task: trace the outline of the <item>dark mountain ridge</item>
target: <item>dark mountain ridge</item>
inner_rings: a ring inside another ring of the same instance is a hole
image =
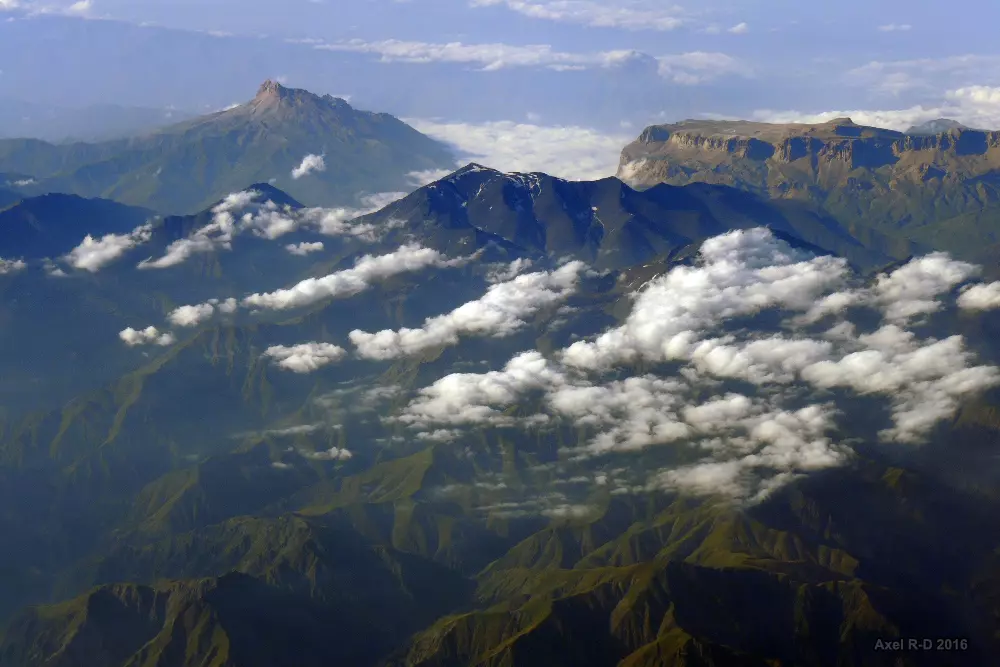
[[[893,240],[865,228],[850,229],[795,202],[774,202],[731,188],[698,183],[683,188],[662,184],[639,192],[615,176],[591,182],[566,181],[543,174],[507,174],[473,163],[377,212],[359,218],[359,222],[397,228],[387,238],[401,238],[404,234],[418,233],[430,241],[451,230],[472,229],[486,238],[495,238],[523,251],[554,257],[570,255],[601,268],[625,268],[669,254],[698,241],[734,229],[767,226],[835,254],[842,255],[866,270],[919,253],[919,246]]]
[[[63,255],[79,245],[85,236],[99,238],[107,234],[125,234],[155,217],[154,211],[102,199],[89,199],[77,196],[53,193],[34,197],[22,198],[6,208],[0,209],[0,257],[28,259],[55,258]]]

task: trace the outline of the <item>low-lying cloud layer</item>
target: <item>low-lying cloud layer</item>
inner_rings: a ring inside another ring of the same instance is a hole
[[[861,108],[806,112],[795,110],[777,110],[763,109],[753,112],[752,119],[778,123],[822,123],[838,118],[850,117],[855,123],[903,131],[914,125],[941,118],[954,119],[970,127],[988,129],[1000,128],[1000,86],[969,85],[945,91],[935,101],[899,108]],[[874,62],[848,72],[848,76],[855,84],[866,81],[875,88],[894,95],[926,85],[926,72],[940,66],[939,75],[948,76],[949,69],[958,64],[925,59],[890,63]],[[993,56],[986,58],[969,58],[962,63],[982,72],[982,68],[994,68],[998,60]]]
[[[763,229],[729,233],[704,242],[698,266],[678,266],[644,286],[623,325],[546,357],[535,351],[518,355],[499,371],[450,374],[424,389],[395,419],[424,434],[447,433],[449,441],[459,438],[461,429],[481,425],[528,428],[568,422],[591,434],[583,445],[563,452],[570,461],[584,462],[626,452],[674,451],[678,463],[648,475],[641,489],[666,488],[758,499],[796,476],[849,461],[853,450],[837,441],[861,423],[879,424],[879,432],[853,434],[900,442],[922,442],[936,425],[953,414],[962,399],[1000,383],[1000,369],[976,364],[960,336],[922,337],[904,327],[922,322],[951,303],[968,308],[999,306],[997,285],[975,285],[956,295],[960,284],[976,276],[977,268],[938,253],[919,258],[865,286],[858,281],[841,258],[817,257],[792,248]],[[852,414],[838,399],[840,395],[870,397],[863,415]],[[656,373],[602,380],[636,368],[662,368]],[[525,416],[512,417],[507,410],[517,404]]]
[[[441,268],[459,266],[469,262],[469,257],[450,260],[438,251],[407,243],[388,255],[366,255],[359,259],[353,268],[340,271],[318,278],[308,278],[289,288],[267,293],[252,294],[242,300],[242,306],[270,310],[283,310],[306,307],[325,300],[352,296],[368,289],[373,283],[399,274],[419,271],[431,267]]]
[[[457,344],[461,336],[470,335],[508,336],[526,325],[525,319],[544,309],[561,303],[575,291],[581,273],[586,267],[582,262],[571,262],[554,271],[526,274],[491,286],[484,296],[477,300],[466,303],[448,314],[427,319],[422,327],[414,329],[386,330],[374,333],[355,330],[350,333],[350,340],[357,348],[358,355],[364,358],[383,360],[416,354],[431,348]],[[520,269],[519,264],[511,269]]]
[[[233,213],[250,205],[260,194],[252,191],[245,191],[228,195],[225,199],[212,210],[213,218],[211,223],[201,228],[188,237],[175,241],[168,246],[163,257],[155,260],[149,259],[140,262],[138,269],[162,269],[172,267],[182,263],[194,255],[212,252],[222,249],[230,250],[233,237],[237,232],[237,222]]]
[[[445,268],[463,266],[478,255],[449,259],[438,251],[410,244],[401,246],[394,252],[383,255],[366,255],[358,259],[354,267],[316,278],[306,279],[291,287],[268,293],[251,294],[240,301],[232,297],[224,299],[213,298],[201,304],[185,305],[174,309],[166,316],[169,322],[176,327],[195,327],[207,321],[217,314],[232,315],[242,306],[255,312],[270,310],[279,311],[307,307],[327,300],[350,297],[369,289],[373,284],[399,274],[418,271],[432,267]],[[289,348],[276,347],[269,350],[266,355],[278,358],[280,366],[303,373],[313,371],[335,360],[330,354],[331,347],[320,348],[325,352],[311,354],[309,345],[294,347],[295,354],[302,353],[302,357],[295,356],[289,361],[281,357]],[[567,269],[562,275],[567,275],[571,269]]]
[[[145,260],[139,264],[139,269],[164,269],[179,265],[196,255],[232,249],[233,239],[240,234],[249,233],[259,238],[274,240],[300,230],[308,230],[325,236],[354,238],[369,242],[377,240],[378,234],[374,226],[351,222],[356,218],[379,209],[402,197],[405,193],[376,193],[361,197],[357,207],[319,208],[294,209],[288,206],[279,206],[270,200],[260,201],[263,195],[255,190],[230,194],[212,210],[212,221],[187,236],[170,244],[161,258]],[[321,242],[302,243],[285,247],[294,254],[301,254],[320,249]],[[125,239],[117,239],[114,245],[122,245]]]
[[[484,123],[450,123],[409,118],[405,121],[421,132],[452,145],[463,155],[466,162],[475,161],[505,172],[542,172],[553,176],[570,180],[594,180],[614,175],[618,167],[622,147],[632,141],[634,136],[609,134],[585,127],[567,126],[546,126],[535,123],[521,123],[510,121],[500,121]]]
[[[142,244],[149,242],[152,237],[152,225],[148,224],[139,227],[128,234],[108,234],[97,240],[88,234],[81,243],[66,255],[65,260],[74,268],[95,273],[107,265],[115,261],[132,249]]]

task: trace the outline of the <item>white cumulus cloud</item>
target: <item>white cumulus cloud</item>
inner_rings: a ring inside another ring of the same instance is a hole
[[[291,174],[292,178],[296,180],[313,173],[322,172],[326,170],[326,163],[323,155],[310,154],[305,156],[300,164],[292,170]]]
[[[212,210],[213,216],[212,222],[194,232],[191,236],[175,241],[168,246],[163,257],[155,260],[149,259],[139,262],[138,269],[162,269],[172,267],[182,263],[194,255],[213,252],[219,249],[231,249],[231,242],[237,230],[237,221],[234,214],[250,205],[260,196],[257,191],[244,191],[229,195]]]
[[[138,330],[131,328],[127,328],[119,333],[119,338],[126,343],[130,347],[142,345],[153,344],[161,346],[168,346],[176,342],[175,336],[169,332],[161,332],[155,327],[151,326],[142,330]]]
[[[994,282],[987,284],[979,284],[970,286],[961,293],[958,300],[959,307],[969,310],[991,310],[1000,307],[1000,282]]]
[[[327,343],[311,342],[288,347],[279,345],[270,347],[265,351],[263,356],[272,358],[278,367],[297,373],[304,374],[313,372],[323,367],[341,360],[346,355],[346,350],[338,346]]]
[[[0,258],[0,275],[6,275],[16,273],[24,270],[27,268],[27,264],[21,259],[11,260]]]
[[[512,358],[501,371],[493,371],[483,374],[451,374],[424,389],[400,417],[400,421],[418,426],[434,424],[446,424],[503,423],[509,421],[502,413],[502,409],[516,403],[523,393],[531,389],[538,389],[563,383],[563,371],[556,368],[538,352],[527,352]]]
[[[97,239],[88,234],[80,244],[66,255],[65,260],[76,269],[84,270],[94,273],[116,260],[130,250],[149,241],[152,237],[152,226],[148,224],[139,227],[128,234],[109,234]]]
[[[323,251],[324,250],[324,246],[323,242],[302,242],[297,244],[289,244],[285,246],[286,251],[293,255],[305,256],[311,253]]]
[[[421,328],[404,328],[396,331],[388,330],[372,333],[355,330],[350,333],[350,340],[357,348],[358,355],[365,358],[382,360],[417,354],[426,349],[447,345],[456,345],[462,335],[487,335],[497,337],[509,335],[526,325],[524,319],[534,315],[544,308],[560,303],[575,291],[580,274],[586,267],[582,262],[571,262],[552,272],[541,272],[522,275],[490,287],[484,296],[477,300],[466,303],[448,314],[427,319]]]
[[[379,231],[373,225],[355,222],[357,218],[380,209],[406,195],[398,192],[369,194],[360,196],[356,207],[316,208],[294,209],[288,206],[280,206],[269,200],[261,201],[261,192],[245,191],[231,194],[212,210],[212,221],[185,237],[170,244],[162,258],[145,260],[138,265],[142,269],[162,269],[177,266],[195,255],[232,249],[232,241],[238,234],[249,233],[262,239],[275,240],[299,230],[309,230],[326,236],[350,237],[369,242],[379,239]],[[305,248],[306,252],[319,249],[318,242],[294,244],[296,255]]]
[[[976,268],[938,253],[916,259],[865,284],[839,258],[819,257],[792,248],[765,229],[731,232],[704,242],[696,265],[675,267],[646,284],[634,297],[632,311],[621,325],[545,357],[537,352],[523,352],[498,371],[450,374],[426,387],[393,419],[427,434],[444,428],[454,440],[467,426],[486,425],[502,428],[549,428],[553,420],[573,423],[587,439],[565,453],[572,464],[668,444],[686,453],[682,464],[648,474],[645,483],[611,490],[615,493],[667,488],[697,493],[723,493],[757,500],[810,471],[844,464],[853,454],[841,441],[851,435],[857,402],[840,407],[831,402],[831,389],[867,398],[863,423],[885,410],[890,425],[874,436],[889,441],[920,443],[968,397],[1000,383],[1000,369],[978,364],[961,337],[923,338],[905,328],[915,317],[933,317],[958,285],[976,275]],[[993,305],[1000,289],[994,285],[972,286],[957,297],[969,307]],[[674,370],[621,378],[622,373],[665,364]],[[868,333],[858,333],[850,307],[865,311]],[[507,410],[516,405],[537,407],[514,416]],[[750,394],[729,387],[750,386]]]
[[[272,310],[283,310],[308,306],[329,299],[352,296],[368,289],[373,282],[403,273],[419,271],[431,267],[459,266],[467,262],[468,258],[449,260],[438,251],[411,244],[401,246],[396,251],[382,256],[366,255],[358,260],[354,267],[318,278],[310,278],[302,281],[290,288],[278,290],[274,292],[253,294],[243,299],[242,306]]]
[[[238,304],[235,298],[230,298],[225,300],[211,299],[207,302],[195,305],[187,305],[176,308],[168,314],[168,319],[174,326],[187,327],[194,327],[209,319],[217,312],[228,314],[234,313],[238,308]]]

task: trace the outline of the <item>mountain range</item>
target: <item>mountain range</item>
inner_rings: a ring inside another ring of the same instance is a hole
[[[131,138],[92,143],[52,144],[32,139],[0,139],[0,170],[28,174],[33,182],[20,190],[27,196],[53,192],[105,198],[167,214],[196,213],[228,194],[255,182],[270,182],[316,205],[355,206],[361,195],[412,189],[412,173],[454,168],[454,157],[446,146],[423,135],[388,114],[356,110],[344,100],[289,88],[269,80],[261,86],[256,96],[247,103]],[[293,173],[311,155],[314,169]]]
[[[233,211],[255,214],[262,225],[226,241],[231,234],[212,227],[223,200],[198,215],[157,217],[147,210],[103,200],[53,194],[25,199],[0,213],[0,227],[8,231],[0,241],[0,258],[26,260],[26,268],[4,284],[3,320],[21,325],[3,329],[0,362],[7,371],[0,392],[7,405],[34,405],[58,395],[68,399],[101,379],[109,381],[124,368],[116,357],[117,333],[139,319],[160,318],[183,303],[203,301],[222,291],[235,296],[263,277],[279,283],[307,277],[308,264],[286,247],[325,243],[323,257],[329,254],[331,240],[345,244],[342,257],[372,245],[349,229],[382,230],[379,247],[386,253],[417,238],[422,245],[449,254],[495,246],[524,257],[575,258],[602,270],[621,270],[678,257],[697,242],[727,231],[763,226],[809,247],[848,258],[859,271],[869,272],[920,252],[919,246],[890,239],[869,230],[848,230],[791,202],[768,202],[751,194],[713,185],[661,186],[639,192],[613,177],[593,182],[572,182],[541,174],[506,174],[472,163],[462,169],[346,226],[340,219],[352,216],[351,211],[310,209],[268,183],[248,187],[255,201],[242,203]],[[182,252],[156,270],[134,271],[138,264],[152,258],[169,258],[177,243],[194,249],[189,260]],[[58,342],[65,329],[80,330],[74,341]],[[51,305],[39,317],[38,303]],[[40,382],[43,376],[59,383]]]
[[[800,129],[733,123],[739,139],[721,138],[715,125],[648,128],[626,151],[621,176],[583,182],[469,164],[424,186],[368,204],[311,198],[305,183],[347,164],[330,146],[357,113],[340,101],[266,84],[254,103],[168,130],[214,156],[213,137],[244,133],[258,149],[297,136],[293,126],[340,112],[336,126],[303,129],[311,155],[325,152],[327,171],[272,184],[262,174],[293,169],[302,156],[250,151],[265,167],[231,175],[223,165],[209,187],[168,194],[191,205],[169,208],[98,192],[48,193],[61,179],[0,161],[13,183],[32,173],[45,193],[16,192],[0,213],[0,570],[0,667],[262,667],[282,664],[369,667],[791,667],[989,665],[1000,648],[1000,467],[994,450],[1000,428],[1000,286],[985,269],[941,252],[935,241],[865,216],[845,217],[826,196],[761,185],[801,176],[806,157],[826,179],[839,159],[881,177],[873,147],[918,139],[843,122]],[[430,148],[379,176],[361,171],[343,193],[392,192],[416,169],[435,169],[452,157]],[[381,120],[396,133],[391,150],[425,141],[392,118]],[[878,647],[913,638],[932,641],[927,651]],[[363,159],[378,163],[388,153],[358,145]],[[926,141],[958,140],[967,130],[954,129]],[[785,164],[767,147],[796,156]]]

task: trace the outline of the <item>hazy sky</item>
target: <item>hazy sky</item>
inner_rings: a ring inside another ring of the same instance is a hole
[[[274,76],[290,85],[348,97],[353,104],[428,123],[482,132],[502,122],[549,128],[565,126],[594,129],[605,137],[634,136],[644,124],[694,117],[728,116],[789,120],[829,113],[896,128],[937,116],[957,117],[971,124],[1000,127],[1000,53],[992,46],[1000,6],[979,2],[964,9],[958,3],[844,0],[833,5],[786,0],[701,0],[678,5],[652,0],[171,0],[95,0],[91,2],[0,0],[0,91],[0,97],[53,105],[121,104],[206,111],[249,99],[263,79]]]

